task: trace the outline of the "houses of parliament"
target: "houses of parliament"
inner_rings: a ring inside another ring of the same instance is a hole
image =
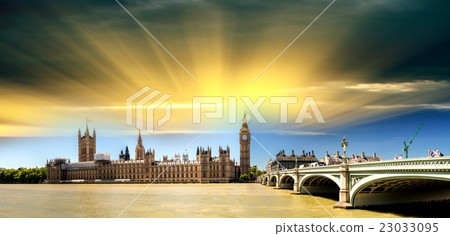
[[[211,148],[197,147],[196,156],[196,160],[189,160],[188,154],[178,155],[170,159],[165,154],[162,160],[155,160],[155,150],[145,150],[140,132],[138,138],[135,150],[135,159],[131,159],[128,148],[120,154],[119,160],[111,160],[110,155],[106,153],[96,153],[96,135],[95,128],[91,137],[87,126],[83,137],[80,129],[78,133],[78,163],[71,163],[69,159],[61,158],[57,158],[47,161],[47,183],[107,182],[149,182],[172,183],[200,183],[231,182],[238,179],[243,174],[250,175],[250,133],[245,116],[239,133],[240,153],[240,164],[237,164],[230,156],[230,147],[225,148],[219,147],[219,157],[213,157],[211,153]]]

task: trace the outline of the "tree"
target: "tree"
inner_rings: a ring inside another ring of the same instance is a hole
[[[42,167],[38,170],[40,171],[40,176],[39,174],[40,178],[40,182],[42,182],[47,179],[47,169],[44,167]]]
[[[45,166],[41,168],[23,168],[19,170],[13,169],[6,169],[2,171],[0,171],[0,183],[37,183],[42,182],[46,179],[47,175]]]
[[[241,175],[239,180],[242,181],[247,181],[251,178],[246,174],[242,174],[244,175]]]

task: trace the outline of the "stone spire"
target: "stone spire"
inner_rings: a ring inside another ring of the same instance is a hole
[[[247,112],[244,112],[244,116],[242,120],[242,126],[244,127],[248,127],[248,122],[246,118],[247,114]]]
[[[130,159],[130,155],[128,146],[126,146],[124,159],[125,161],[129,161]]]
[[[137,146],[142,147],[143,146],[142,141],[141,132],[139,128],[139,134]]]
[[[144,160],[145,153],[145,149],[142,143],[142,139],[140,129],[139,130],[139,135],[138,140],[135,151],[135,159],[138,160]]]

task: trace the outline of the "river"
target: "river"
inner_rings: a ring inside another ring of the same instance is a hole
[[[258,184],[153,184],[120,217],[181,218],[208,218],[219,217],[232,218],[236,217],[265,218],[292,218],[341,217],[359,218],[388,217],[415,217],[428,216],[439,217],[441,212],[449,212],[449,202],[430,205],[414,205],[415,211],[410,210],[411,205],[396,207],[388,207],[365,209],[333,209],[333,205],[338,201],[334,198],[304,195],[291,195],[289,190],[278,190]],[[0,217],[57,217],[116,217],[149,185],[145,184],[71,184],[63,185],[37,184],[33,185],[21,184],[2,184],[0,188]],[[442,216],[448,217],[448,213]]]

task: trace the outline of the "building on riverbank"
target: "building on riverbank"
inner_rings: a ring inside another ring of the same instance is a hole
[[[348,163],[352,164],[353,163],[363,163],[367,162],[380,161],[382,160],[381,156],[377,156],[374,152],[372,156],[366,156],[364,152],[362,152],[361,155],[357,155],[353,154],[351,156],[347,156],[348,162]],[[327,150],[326,152],[324,160],[324,161],[326,165],[338,165],[342,163],[343,158],[344,157],[339,154],[339,151],[336,152],[336,154],[332,154],[330,155]]]
[[[317,158],[315,156],[313,151],[306,153],[304,149],[302,155],[296,155],[292,149],[292,155],[286,155],[284,150],[283,150],[278,153],[277,154],[274,160],[269,159],[266,167],[266,171],[271,172],[269,171],[280,169],[278,170],[285,169],[291,169],[304,165],[308,165],[311,163],[318,162]]]
[[[339,151],[336,152],[336,154],[329,154],[327,150],[325,157],[320,159],[320,161],[317,159],[313,151],[306,153],[303,149],[303,155],[295,155],[293,149],[291,155],[286,155],[284,149],[277,154],[275,159],[273,161],[270,157],[266,166],[266,171],[269,172],[277,170],[288,169],[292,169],[296,167],[307,166],[313,163],[322,163],[325,165],[337,165],[342,164],[343,156],[339,155]],[[349,164],[356,163],[361,163],[377,161],[382,161],[381,156],[376,156],[376,152],[371,156],[366,156],[364,152],[362,152],[361,155],[357,155],[353,154],[347,158]]]
[[[84,136],[81,136],[80,130],[78,136],[79,162],[71,164],[69,159],[61,158],[52,159],[47,161],[48,183],[85,182],[151,182],[174,183],[200,183],[231,182],[239,179],[240,175],[246,173],[250,173],[250,134],[246,118],[244,118],[242,124],[239,135],[240,143],[240,162],[243,166],[230,157],[230,149],[228,145],[225,149],[219,146],[219,157],[212,157],[211,147],[197,147],[196,160],[189,160],[188,156],[185,152],[182,157],[178,154],[175,158],[169,159],[167,155],[163,155],[163,160],[155,160],[155,149],[151,149],[145,150],[140,131],[135,151],[135,159],[129,159],[128,146],[125,154],[121,153],[118,160],[111,160],[109,154],[103,153],[94,153],[96,149],[96,140],[95,129],[92,137],[89,134],[88,126]]]

